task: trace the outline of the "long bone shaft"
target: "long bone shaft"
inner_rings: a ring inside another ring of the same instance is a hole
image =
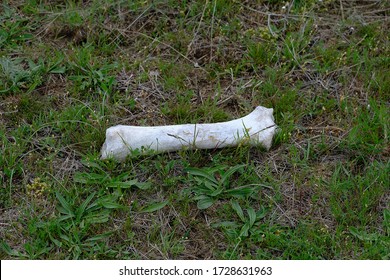
[[[145,126],[131,126],[119,125],[111,127],[106,130],[106,139],[101,150],[101,159],[112,157],[122,162],[133,150],[139,149],[141,152],[152,151],[158,153],[172,151],[176,151],[184,148],[189,149],[211,149],[236,146],[243,141],[253,146],[258,145],[262,146],[268,150],[271,146],[273,136],[277,127],[274,121],[273,114],[273,110],[258,105],[253,112],[241,118],[225,122],[206,124],[191,124],[160,126],[149,127]]]

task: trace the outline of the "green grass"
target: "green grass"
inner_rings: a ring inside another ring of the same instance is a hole
[[[0,258],[5,259],[390,259],[390,182],[389,139],[390,61],[388,16],[390,6],[384,1],[358,1],[353,3],[336,1],[291,1],[293,6],[286,6],[286,1],[180,1],[91,1],[8,0],[0,5]],[[98,159],[106,128],[116,124],[153,125],[224,121],[243,116],[259,105],[274,108],[275,121],[280,128],[269,151],[243,146],[205,151],[197,150],[145,156],[135,153],[123,163]]]

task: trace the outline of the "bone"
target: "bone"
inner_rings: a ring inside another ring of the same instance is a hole
[[[257,106],[253,112],[241,118],[225,122],[221,122],[208,124],[190,124],[159,126],[133,126],[119,125],[111,127],[106,130],[106,139],[101,150],[101,159],[113,158],[119,161],[124,161],[133,151],[138,149],[142,154],[167,152],[176,151],[183,149],[213,149],[227,147],[233,147],[242,144],[254,146],[261,146],[268,150],[270,149],[272,143],[272,139],[277,128],[273,116],[273,109]]]

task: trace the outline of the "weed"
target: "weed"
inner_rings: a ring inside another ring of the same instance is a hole
[[[255,192],[255,188],[252,186],[231,187],[230,185],[232,176],[238,171],[243,169],[245,165],[236,165],[238,166],[231,167],[225,171],[223,167],[219,166],[214,168],[206,168],[202,169],[194,168],[187,168],[186,170],[190,176],[190,180],[196,183],[192,189],[195,195],[194,200],[198,201],[197,205],[199,209],[205,209],[211,206],[219,199],[227,199],[231,197],[244,199],[250,196]]]
[[[215,227],[223,227],[227,234],[229,239],[237,241],[236,247],[242,241],[246,238],[253,234],[256,234],[260,224],[260,220],[264,218],[266,214],[265,208],[263,208],[256,212],[251,206],[246,209],[246,216],[239,203],[235,200],[231,201],[232,208],[240,219],[240,223],[234,222],[222,222],[214,224]]]

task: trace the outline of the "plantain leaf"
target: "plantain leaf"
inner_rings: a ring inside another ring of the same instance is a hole
[[[152,204],[143,208],[140,212],[144,213],[148,213],[157,211],[161,209],[167,205],[168,203],[168,201],[162,201],[164,202],[160,202]]]
[[[248,232],[250,228],[250,226],[248,222],[246,222],[243,227],[242,227],[240,232],[239,235],[241,238],[242,236],[246,237],[248,236]]]
[[[386,230],[388,235],[390,235],[390,210],[386,209],[385,209],[383,213],[384,218],[383,223],[384,227]]]
[[[237,201],[231,201],[231,204],[234,211],[235,209],[235,211],[239,217],[243,222],[246,222],[246,220],[244,216],[243,211],[241,207]]]
[[[249,196],[254,192],[254,188],[252,187],[240,187],[242,188],[238,188],[227,190],[226,189],[225,193],[237,198],[244,198]]]
[[[27,257],[27,255],[22,254],[19,252],[11,248],[5,241],[1,240],[0,241],[0,249],[1,249],[6,253],[11,256],[18,257]]]
[[[188,167],[190,168],[186,168],[186,171],[190,174],[194,176],[197,176],[202,177],[218,185],[218,181],[214,178],[214,176],[205,171],[201,169],[196,168],[192,168]]]
[[[134,186],[138,183],[139,183],[137,179],[132,179],[134,180],[124,181],[126,182],[117,181],[113,181],[107,184],[106,186],[112,188],[118,188],[125,189],[130,188]]]
[[[222,175],[221,180],[221,184],[224,185],[225,185],[226,182],[227,184],[227,180],[236,172],[240,169],[241,169],[246,166],[244,165],[238,165],[230,168]]]
[[[124,206],[116,202],[114,198],[110,197],[104,197],[98,201],[98,204],[107,209],[119,209],[124,208]]]
[[[114,233],[112,232],[104,232],[106,233],[99,234],[89,238],[84,241],[87,242],[92,242],[93,244],[97,241],[100,241],[105,239]]]
[[[151,188],[152,184],[149,182],[137,182],[139,183],[135,184],[136,187],[142,190],[146,190]]]
[[[354,227],[350,227],[349,231],[350,231],[351,234],[357,238],[362,241],[376,241],[378,238],[379,237],[377,233],[367,233],[366,231],[358,230],[358,229]]]
[[[253,208],[251,207],[247,209],[247,211],[249,218],[249,226],[252,227],[256,220],[256,214]]]
[[[93,198],[95,196],[96,192],[94,192],[90,194],[87,198],[80,206],[76,211],[76,215],[78,216],[79,219],[82,216],[87,208],[87,207]]]
[[[204,198],[198,200],[197,205],[198,209],[202,209],[200,210],[206,209],[213,205],[215,201],[216,200],[210,197],[205,196]]]
[[[76,172],[74,176],[74,182],[85,184],[101,184],[108,180],[109,178],[110,177],[106,174],[91,173],[85,172]]]
[[[103,223],[107,222],[109,219],[110,212],[108,209],[104,209],[100,211],[96,213],[96,212],[86,215],[84,220],[90,224]]]
[[[61,205],[61,207],[58,207],[58,209],[61,213],[71,215],[73,215],[72,207],[70,205],[65,199],[59,192],[56,192],[56,197],[60,203]]]
[[[266,209],[263,207],[258,211],[256,213],[256,220],[259,220],[265,217],[267,213]]]
[[[216,189],[208,195],[212,196],[210,197],[215,197],[219,195],[223,192],[223,188],[218,188]]]

